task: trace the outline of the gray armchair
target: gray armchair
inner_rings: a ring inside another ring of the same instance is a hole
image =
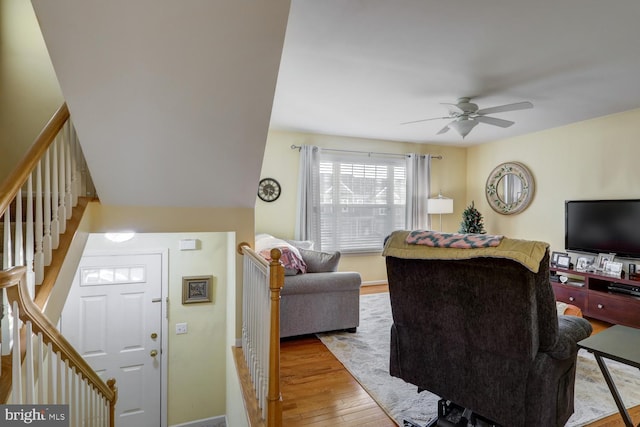
[[[577,350],[576,342],[591,335],[591,325],[584,319],[571,316],[557,316],[554,294],[549,281],[549,258],[547,245],[537,242],[537,256],[533,251],[525,256],[528,266],[506,254],[500,254],[499,248],[479,249],[424,248],[405,243],[406,232],[395,232],[386,240],[385,253],[393,320],[391,340],[390,374],[442,397],[439,407],[440,419],[453,407],[465,409],[465,418],[479,417],[504,426],[563,426],[573,412],[574,386]],[[453,425],[443,421],[438,421],[438,425]]]

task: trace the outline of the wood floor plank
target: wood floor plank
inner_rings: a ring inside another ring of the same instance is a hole
[[[281,369],[283,408],[283,424],[288,427],[393,427],[397,425],[377,404],[318,338],[313,336],[284,339],[281,344]],[[584,427],[625,427],[619,413],[592,423]],[[387,285],[363,286],[361,294],[388,292]],[[589,319],[596,333],[610,326],[606,323]],[[640,419],[640,405],[628,411],[637,424]]]

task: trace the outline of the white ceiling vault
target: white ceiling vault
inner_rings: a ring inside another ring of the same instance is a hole
[[[250,0],[122,0],[97,1],[75,0],[32,0],[64,97],[69,106],[101,203],[113,205],[230,207],[254,207],[289,8],[289,0],[254,1]]]
[[[260,3],[253,0],[32,0],[63,94],[69,106],[101,200],[104,204],[161,206],[254,207],[268,128],[390,140],[445,144],[470,145],[554,127],[640,107],[639,0],[534,0],[272,0]],[[464,140],[453,131],[436,136],[447,120],[400,125],[404,122],[448,115],[448,109],[439,103],[454,103],[458,97],[469,97],[482,108],[530,100],[535,108],[493,115],[516,123],[505,129],[480,123]]]
[[[291,8],[271,121],[272,128],[391,140],[446,144],[469,145],[537,131],[640,107],[640,2],[633,0],[606,2],[598,0],[542,0],[538,1],[508,0],[349,0],[292,0]],[[516,122],[506,129],[484,124],[477,125],[464,140],[454,131],[436,135],[449,121],[440,120],[404,125],[400,123],[426,118],[448,116],[448,108],[439,103],[455,103],[458,97],[469,97],[482,108],[523,101],[532,101],[534,109],[491,115]]]

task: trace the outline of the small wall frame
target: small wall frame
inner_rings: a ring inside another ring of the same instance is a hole
[[[212,300],[212,286],[213,276],[183,276],[182,283],[182,303],[185,304],[211,302]]]

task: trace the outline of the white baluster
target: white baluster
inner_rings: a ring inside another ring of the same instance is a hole
[[[57,351],[56,356],[56,395],[55,404],[61,404],[65,402],[63,402],[64,396],[63,392],[64,376],[64,362],[62,359],[61,353]]]
[[[106,426],[105,421],[104,423],[103,413],[102,408],[103,410],[103,400],[102,395],[98,392],[96,392],[96,414],[98,423],[96,424],[99,426]]]
[[[24,363],[26,364],[25,375],[25,404],[32,404],[36,403],[35,396],[34,354],[33,345],[33,340],[32,325],[31,321],[27,321],[25,325],[26,332],[25,339],[25,354]]]
[[[67,404],[71,404],[71,387],[73,379],[72,371],[71,370],[69,365],[69,361],[70,360],[66,359],[64,368],[65,372],[65,388],[64,401],[63,403]]]
[[[12,255],[13,246],[12,243],[11,222],[11,218],[10,205],[5,212],[4,217],[4,231],[3,254],[3,266],[5,269],[13,266]]]
[[[38,285],[42,284],[44,277],[45,256],[44,255],[44,244],[43,203],[43,184],[42,169],[41,165],[42,161],[37,163],[36,172],[36,185],[35,206],[36,204],[34,235],[35,242],[34,243],[34,263],[35,283]]]
[[[43,339],[41,331],[37,336],[36,359],[37,375],[38,373],[37,393],[36,404],[46,404],[46,398],[44,389],[44,385],[46,382],[45,373],[44,354],[45,348]]]
[[[13,348],[12,357],[12,404],[23,404],[22,374],[22,370],[20,348],[20,331],[18,326],[19,310],[18,303],[14,301],[13,308],[13,314],[15,321],[12,328],[13,335],[12,350]]]
[[[26,230],[25,253],[25,264],[27,268],[26,275],[29,293],[32,299],[35,295],[34,250],[34,211],[33,206],[34,202],[33,197],[33,189],[32,178],[33,174],[31,173],[28,177],[27,183],[26,208]]]
[[[51,247],[54,250],[58,248],[60,231],[59,198],[59,178],[58,167],[59,163],[58,148],[58,138],[56,138],[50,147],[51,153],[51,221],[50,225]]]
[[[50,265],[52,258],[51,223],[51,176],[49,154],[49,150],[47,150],[44,157],[44,183],[43,206],[43,241],[44,263],[45,266]]]
[[[54,372],[55,374],[54,363],[55,355],[53,351],[52,345],[50,342],[47,346],[47,397],[46,399],[47,403],[55,403],[55,383]]]
[[[10,354],[12,337],[11,322],[9,315],[10,311],[10,306],[6,291],[6,289],[2,289],[2,305],[0,309],[3,314],[2,318],[0,321],[0,327],[2,335],[2,341],[3,345],[0,348],[1,355],[6,355]],[[3,254],[3,267],[8,268],[12,266],[12,261],[11,252],[12,248],[11,239],[11,222],[10,207],[5,211],[4,218],[4,229]]]
[[[72,397],[70,407],[70,427],[78,427],[80,401],[78,391],[78,374],[75,368],[73,368]]]
[[[77,142],[71,120],[68,120],[65,125],[65,131],[67,132],[70,150],[71,172],[71,184],[72,202],[72,206],[76,206],[78,202],[78,198],[80,189],[79,181],[78,166],[78,151]]]
[[[59,229],[59,234],[64,234],[66,230],[66,221],[67,217],[66,210],[67,209],[66,202],[66,182],[65,184],[66,175],[65,142],[61,135],[56,139],[60,140],[58,142],[59,151],[58,155],[59,167],[58,173],[59,193],[58,211]]]
[[[106,408],[107,402],[103,395],[102,397],[101,395],[100,404],[100,417],[101,421],[100,425],[103,426],[108,426],[107,417],[107,412]]]
[[[65,180],[64,178],[65,199],[64,197],[65,213],[66,213],[65,220],[71,219],[72,213],[72,207],[76,205],[73,204],[72,185],[72,176],[71,153],[71,141],[69,140],[67,134],[67,138],[64,141],[64,154],[63,158],[64,162],[64,172]]]
[[[82,385],[82,410],[83,414],[82,414],[85,427],[89,425],[89,421],[88,398],[88,388],[89,388],[88,384],[86,380],[83,380]]]
[[[14,266],[24,266],[24,251],[23,229],[22,206],[22,189],[19,189],[14,200],[15,204],[15,214],[14,241]]]
[[[95,389],[91,388],[90,391],[90,400],[89,404],[90,410],[90,421],[91,419],[90,425],[92,426],[96,426],[97,424],[96,422],[97,420],[95,408],[95,398],[96,394]]]
[[[2,289],[2,305],[1,309],[3,314],[3,316],[0,322],[0,325],[2,333],[2,346],[0,347],[1,353],[4,356],[11,354],[12,346],[13,335],[12,326],[13,324],[11,314],[10,305],[6,291],[6,289]]]

